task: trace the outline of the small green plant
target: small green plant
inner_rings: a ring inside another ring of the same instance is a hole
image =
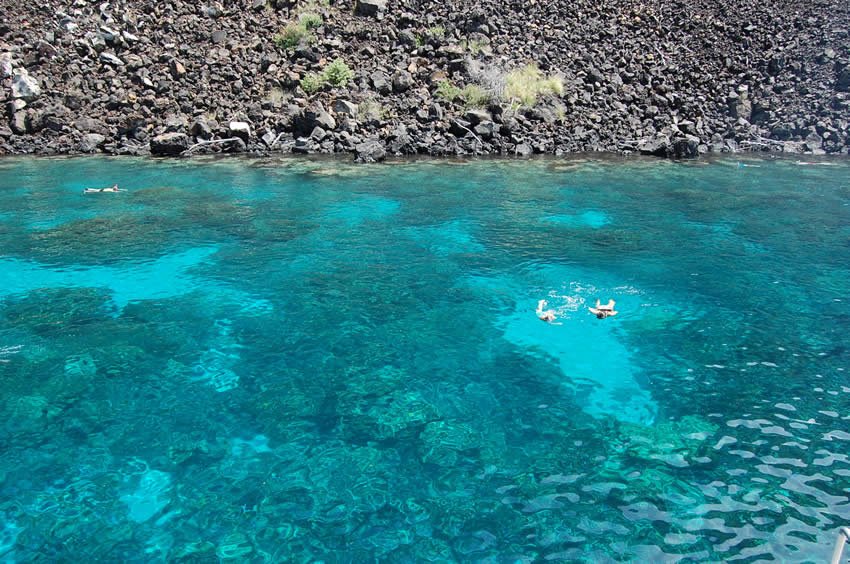
[[[380,103],[373,99],[369,98],[361,102],[358,106],[357,116],[358,120],[363,122],[374,121],[379,121],[383,119],[385,112]]]
[[[324,79],[319,73],[307,73],[300,81],[300,85],[306,94],[310,95],[320,90],[324,85]]]
[[[478,85],[474,84],[469,84],[460,91],[460,96],[464,101],[464,105],[465,109],[483,108],[489,103],[492,97],[485,89]]]
[[[540,95],[552,94],[563,95],[563,81],[558,77],[553,76],[545,77],[536,65],[530,64],[508,73],[506,80],[505,97],[514,103],[530,107],[535,105]]]
[[[305,26],[298,22],[289,22],[284,27],[279,34],[274,36],[274,42],[279,48],[287,50],[294,49],[303,40],[309,40],[312,36]]]
[[[307,31],[318,28],[323,24],[323,20],[322,16],[317,13],[311,12],[300,13],[298,20],[298,23]]]
[[[473,55],[478,55],[485,51],[489,47],[489,43],[485,41],[481,40],[472,40],[462,39],[460,43],[461,47],[465,50],[470,52]]]
[[[439,39],[443,39],[445,36],[445,28],[439,25],[437,26],[433,26],[427,29],[427,36]]]
[[[269,91],[267,95],[266,100],[276,107],[280,106],[284,101],[286,97],[284,90],[278,87],[272,87]]]
[[[353,79],[354,73],[348,66],[343,59],[337,58],[327,65],[322,72],[322,77],[329,85],[336,87],[344,87]]]
[[[461,89],[456,86],[446,79],[438,83],[436,91],[436,95],[437,97],[446,101],[451,102],[458,98],[461,94]]]
[[[555,110],[556,119],[560,122],[564,122],[566,118],[566,109],[563,105],[559,104],[558,104]]]

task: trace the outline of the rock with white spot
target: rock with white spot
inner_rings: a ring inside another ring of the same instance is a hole
[[[251,134],[251,130],[250,126],[247,122],[237,121],[233,121],[229,123],[229,131],[231,136],[240,138],[247,144]]]
[[[114,54],[106,52],[100,54],[99,59],[102,63],[113,66],[122,66],[125,64],[124,61]]]
[[[29,75],[28,71],[24,69],[19,69],[13,72],[11,92],[12,92],[12,98],[28,100],[32,100],[38,97],[41,93],[37,79]]]
[[[6,52],[1,54],[0,55],[0,78],[4,78],[3,79],[11,77],[13,73],[13,57],[12,53]]]

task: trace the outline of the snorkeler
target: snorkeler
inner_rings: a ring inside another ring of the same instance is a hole
[[[99,193],[106,192],[120,192],[125,190],[119,189],[118,184],[114,184],[113,186],[104,188],[85,188],[83,192],[85,194]]]
[[[600,300],[597,298],[595,307],[588,307],[589,311],[595,315],[599,319],[603,319],[607,317],[614,316],[618,314],[618,312],[614,310],[615,302],[612,298],[607,304],[601,306]]]
[[[540,299],[538,303],[536,311],[537,316],[541,320],[549,323],[553,322],[556,318],[555,311],[551,309],[544,311],[543,308],[547,306],[547,301],[544,299]]]

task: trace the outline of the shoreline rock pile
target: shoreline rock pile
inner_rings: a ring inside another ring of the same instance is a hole
[[[480,0],[472,4],[459,0],[235,0],[228,2],[85,0],[20,4],[0,0],[5,19],[0,25],[0,94],[5,112],[0,125],[0,154],[149,154],[171,156],[221,152],[351,153],[359,161],[381,160],[388,155],[501,155],[562,154],[585,151],[632,152],[679,158],[705,153],[750,150],[816,154],[850,154],[850,3],[837,0],[691,0],[681,4],[666,0],[575,0]]]

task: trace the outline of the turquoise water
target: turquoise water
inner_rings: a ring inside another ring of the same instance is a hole
[[[93,159],[0,160],[0,525],[1,561],[253,562],[822,561],[830,555],[838,526],[850,523],[850,348],[850,164],[842,160],[807,166],[792,160],[694,163],[632,160],[425,162],[355,167],[333,161],[281,160],[161,161]],[[615,298],[619,316],[598,321],[585,307]],[[533,311],[541,298],[558,313],[555,325],[540,322]],[[117,182],[128,192],[82,196],[82,188]]]

